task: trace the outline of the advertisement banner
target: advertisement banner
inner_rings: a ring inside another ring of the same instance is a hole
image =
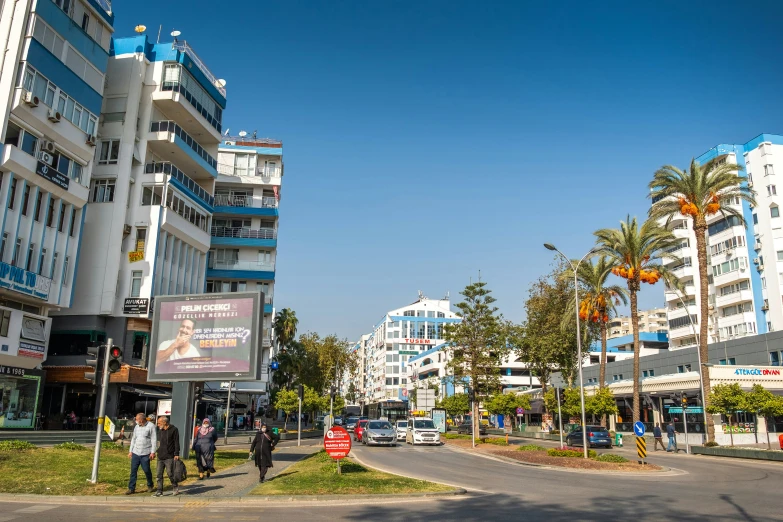
[[[43,359],[45,354],[46,350],[45,346],[35,344],[21,341],[19,343],[18,355],[21,356],[35,358],[39,359]]]
[[[260,336],[260,321],[262,293],[244,292],[244,293],[162,296],[156,298],[150,353],[148,381],[155,382],[218,380],[222,379],[235,381],[258,380],[258,340]]]
[[[123,311],[124,314],[138,314],[145,315],[148,313],[149,299],[147,298],[125,298],[124,302]]]
[[[441,409],[436,408],[431,410],[431,417],[435,426],[439,431],[441,433],[446,433],[447,429],[446,414],[446,409]]]

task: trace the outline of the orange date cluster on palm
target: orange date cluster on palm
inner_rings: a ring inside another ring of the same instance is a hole
[[[696,217],[698,214],[698,207],[693,203],[684,198],[679,198],[680,212],[685,216],[689,216]],[[705,215],[711,215],[717,213],[721,207],[718,196],[713,193],[710,198],[709,202],[705,208]]]
[[[639,270],[639,280],[652,285],[658,282],[660,278],[660,273],[655,270],[649,270],[643,268]],[[613,274],[626,279],[634,279],[635,269],[631,267],[615,267],[612,271]]]
[[[602,322],[606,323],[610,319],[606,313],[602,314],[594,305],[601,309],[605,310],[606,302],[604,296],[599,296],[595,301],[595,303],[592,302],[593,300],[589,298],[585,299],[580,303],[579,316],[581,320],[588,320],[595,323]]]

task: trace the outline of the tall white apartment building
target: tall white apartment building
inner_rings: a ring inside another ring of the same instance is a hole
[[[638,312],[639,318],[639,329],[640,333],[664,333],[668,331],[667,312],[667,308],[657,308],[648,310],[642,310]],[[608,325],[607,334],[607,339],[612,339],[633,334],[633,326],[630,316],[618,316],[611,319]]]
[[[703,164],[710,160],[726,161],[740,165],[749,179],[748,183],[756,192],[757,205],[753,207],[746,202],[734,201],[734,207],[741,212],[748,227],[743,226],[736,218],[713,215],[708,219],[709,307],[709,342],[711,343],[783,329],[783,305],[781,287],[783,283],[783,219],[780,215],[781,196],[777,194],[777,178],[783,170],[783,136],[763,134],[742,145],[718,145],[695,159]],[[697,256],[690,218],[681,216],[672,222],[675,234],[683,240],[675,253],[683,259],[677,264],[675,272],[686,285],[684,296],[667,288],[665,294],[669,326],[670,349],[676,349],[696,344],[701,320],[698,287]]]
[[[124,358],[138,375],[127,377],[134,387],[111,387],[110,413],[133,411],[146,382],[146,353],[151,327],[150,319],[155,296],[204,292],[206,285],[208,252],[210,248],[218,149],[221,138],[222,115],[226,104],[225,82],[216,78],[186,42],[151,43],[144,34],[114,40],[105,87],[102,113],[94,156],[95,165],[89,191],[82,254],[77,267],[77,286],[72,308],[59,312],[53,328],[58,358],[49,360],[53,366],[83,365],[86,346],[111,338],[124,349]],[[85,384],[73,371],[56,383],[81,391]]]
[[[108,1],[84,0],[21,0],[0,2],[0,39],[4,44],[0,67],[0,206],[0,388],[0,429],[41,427],[40,416],[51,408],[58,412],[68,403],[62,393],[45,395],[43,373],[38,368],[47,358],[52,348],[50,311],[71,307],[76,297],[76,268],[84,235],[85,210],[94,163],[97,127],[103,96],[114,18]]]

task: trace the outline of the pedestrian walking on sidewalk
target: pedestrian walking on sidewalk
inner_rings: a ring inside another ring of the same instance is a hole
[[[199,473],[199,480],[203,479],[205,474],[208,479],[211,473],[215,473],[214,462],[215,444],[218,438],[218,433],[211,424],[208,418],[204,418],[201,427],[197,430],[192,449],[195,451],[197,464]]]
[[[153,495],[160,498],[163,494],[164,469],[168,475],[173,487],[173,495],[178,495],[179,491],[178,484],[175,473],[175,461],[179,461],[180,451],[180,445],[178,429],[168,422],[168,418],[164,416],[160,416],[157,420],[157,425],[159,429],[158,439],[159,445],[157,455],[158,459],[157,468],[157,492]]]
[[[272,453],[277,443],[277,437],[271,433],[265,422],[256,434],[255,438],[251,446],[250,451],[251,456],[255,451],[255,464],[259,469],[259,482],[263,483],[268,469],[273,466],[272,457]]]
[[[136,424],[132,435],[128,457],[131,461],[131,468],[128,489],[125,494],[130,495],[135,493],[138,469],[140,465],[146,477],[148,493],[153,491],[153,480],[150,463],[155,457],[155,453],[157,437],[156,429],[154,425],[146,420],[146,416],[142,413],[138,413],[135,418]]]
[[[658,445],[660,444],[662,450],[667,450],[662,441],[662,431],[659,423],[656,423],[653,431],[654,437],[654,450],[658,452]]]
[[[680,452],[678,451],[676,437],[677,432],[672,422],[670,421],[666,428],[668,439],[668,443],[667,452],[671,452],[673,447],[676,453]]]

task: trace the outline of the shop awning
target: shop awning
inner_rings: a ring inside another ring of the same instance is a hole
[[[162,399],[168,399],[172,398],[171,393],[166,391],[153,389],[142,389],[133,387],[123,386],[120,391],[123,391],[133,393],[143,397],[146,397]]]

